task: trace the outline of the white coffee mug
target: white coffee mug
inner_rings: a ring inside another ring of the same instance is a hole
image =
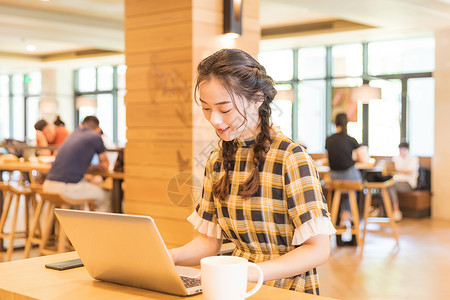
[[[213,256],[201,259],[201,281],[204,299],[211,300],[242,300],[252,295],[258,291],[262,285],[263,281],[263,274],[261,268],[256,264],[249,262],[245,258],[233,256]],[[251,291],[247,292],[247,276],[249,267],[253,267],[258,271],[259,275],[257,284]]]

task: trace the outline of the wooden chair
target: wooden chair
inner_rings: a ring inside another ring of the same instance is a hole
[[[342,233],[347,232],[347,229],[339,228],[337,226],[337,221],[340,205],[342,193],[348,193],[351,211],[351,213],[353,220],[353,224],[351,228],[351,233],[355,235],[357,245],[361,244],[360,243],[359,216],[356,192],[360,191],[364,191],[364,187],[361,181],[347,180],[332,180],[328,182],[329,195],[334,191],[333,199],[331,205],[331,219],[333,224],[337,229],[336,235],[342,235]]]
[[[89,210],[94,210],[94,200],[92,199],[74,200],[70,199],[65,196],[60,194],[43,192],[41,187],[37,186],[33,186],[32,188],[35,193],[40,195],[41,200],[39,202],[36,208],[28,238],[25,247],[24,258],[28,258],[31,249],[32,243],[37,243],[39,246],[39,255],[53,254],[65,252],[68,240],[61,225],[58,222],[58,241],[56,249],[50,249],[46,248],[48,242],[50,238],[50,234],[55,224],[55,220],[54,209],[56,208],[75,209],[81,206],[88,205]],[[38,230],[39,222],[44,205],[46,205],[44,216],[44,223],[42,233],[41,235],[37,234]]]
[[[6,252],[5,261],[10,261],[14,248],[14,238],[24,238],[26,239],[29,234],[30,204],[30,200],[33,208],[36,206],[36,201],[32,190],[24,187],[15,187],[11,185],[0,182],[0,189],[3,193],[4,198],[3,209],[0,219],[0,238],[8,240],[8,247]],[[21,199],[24,199],[25,215],[24,214],[25,227],[25,231],[21,232],[16,231],[17,220],[19,213],[19,207]],[[9,233],[5,233],[5,226],[7,218],[10,213],[12,213],[11,227]],[[15,200],[13,212],[11,212],[12,205]]]
[[[369,218],[369,213],[372,200],[372,189],[380,189],[387,217],[387,222],[388,222],[393,231],[393,235],[396,240],[396,245],[399,246],[399,241],[397,229],[395,221],[393,217],[393,212],[391,200],[387,189],[395,183],[393,178],[389,180],[384,182],[365,182],[365,188],[367,189],[367,193],[365,197],[365,202],[363,216],[364,222],[363,233],[360,250],[361,256],[363,252],[366,233],[367,228],[367,224],[370,220],[371,223],[386,223],[386,218]]]

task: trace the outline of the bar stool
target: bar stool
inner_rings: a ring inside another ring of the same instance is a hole
[[[14,238],[24,238],[26,239],[29,234],[29,216],[30,200],[32,207],[35,207],[35,198],[33,193],[30,189],[23,187],[14,188],[14,186],[0,182],[0,189],[3,193],[4,199],[3,209],[0,220],[0,238],[8,240],[8,247],[6,253],[5,261],[10,261],[12,253],[14,249]],[[25,232],[20,232],[16,231],[17,220],[19,213],[19,207],[21,199],[24,199],[25,213],[24,219],[25,223]],[[12,204],[15,199],[14,208],[12,215],[11,227],[9,233],[5,233],[5,228],[6,220],[10,212]]]
[[[387,221],[392,229],[393,231],[393,235],[396,240],[396,246],[399,246],[399,241],[397,229],[396,224],[393,217],[393,212],[391,200],[387,189],[395,183],[394,179],[391,179],[384,182],[365,182],[365,188],[367,189],[367,193],[365,197],[365,202],[363,216],[364,222],[363,233],[360,252],[362,256],[364,246],[366,231],[367,224],[369,220],[369,213],[372,199],[372,189],[380,189],[387,217]],[[386,223],[381,219],[385,219],[384,218],[370,218],[370,223]],[[378,219],[381,221],[376,221]]]
[[[94,200],[92,199],[72,200],[61,194],[43,192],[41,186],[32,186],[33,191],[37,194],[39,194],[41,199],[36,208],[31,227],[25,247],[24,254],[24,258],[28,258],[31,248],[32,243],[37,243],[39,246],[39,255],[45,255],[65,252],[68,240],[61,225],[58,223],[58,236],[57,240],[58,242],[56,250],[46,248],[47,244],[49,240],[51,231],[55,224],[56,219],[54,213],[54,208],[75,209],[87,205],[90,211],[94,210]],[[41,235],[37,234],[39,223],[44,204],[46,206],[45,211],[43,216],[44,220],[43,230]]]
[[[357,245],[361,244],[360,243],[359,216],[356,192],[365,190],[361,181],[347,180],[332,180],[328,182],[329,194],[334,190],[334,194],[331,206],[331,218],[332,222],[335,227],[337,226],[337,220],[341,199],[342,193],[348,193],[351,211],[351,213],[353,220],[353,224],[351,227],[351,233],[355,235]],[[348,230],[337,227],[336,235],[341,235]]]

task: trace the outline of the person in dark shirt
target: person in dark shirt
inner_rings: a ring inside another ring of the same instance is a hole
[[[82,199],[95,199],[96,210],[103,211],[109,211],[110,203],[106,194],[101,187],[85,181],[83,177],[86,172],[91,166],[91,162],[94,154],[98,154],[99,164],[96,168],[103,171],[108,169],[109,163],[106,153],[106,149],[99,133],[99,120],[94,116],[88,116],[83,121],[81,125],[70,135],[67,138],[60,148],[53,164],[44,182],[43,187],[44,192],[60,193],[73,200]]]
[[[330,176],[332,180],[362,180],[360,171],[354,167],[355,162],[353,159],[353,151],[356,151],[357,161],[363,161],[364,154],[361,145],[352,137],[347,134],[347,125],[348,121],[346,113],[338,113],[335,119],[336,129],[336,133],[328,137],[327,138],[325,147],[328,153],[328,157],[330,168]],[[340,217],[341,221],[341,224],[347,224],[350,219],[350,206],[348,198],[348,194],[342,194],[342,212]]]

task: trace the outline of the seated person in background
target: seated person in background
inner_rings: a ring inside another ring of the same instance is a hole
[[[94,199],[97,211],[110,211],[110,201],[106,192],[101,188],[93,184],[86,182],[83,178],[84,174],[88,171],[90,164],[95,153],[98,153],[99,165],[95,168],[103,171],[108,169],[109,163],[106,153],[106,149],[98,132],[99,120],[94,116],[89,116],[84,119],[82,123],[66,140],[60,148],[53,164],[44,182],[43,187],[44,192],[60,193],[73,200],[82,199]]]
[[[46,120],[42,119],[35,123],[34,127],[36,131],[36,138],[37,146],[46,146],[53,145],[58,146],[62,144],[70,133],[63,127],[53,125],[55,124],[48,123]],[[40,155],[56,155],[56,151],[49,150],[43,149],[38,151]]]
[[[365,161],[366,155],[363,147],[352,137],[347,134],[347,125],[348,121],[346,113],[340,113],[335,116],[336,133],[328,137],[327,138],[325,147],[328,153],[328,157],[330,169],[330,176],[332,180],[357,180],[361,181],[362,179],[360,171],[354,167],[355,162],[352,157],[354,150],[356,154],[356,161],[361,162]],[[348,225],[348,221],[350,221],[350,204],[347,194],[342,194],[342,212],[340,217],[342,225]]]
[[[413,191],[417,186],[417,182],[419,174],[419,158],[409,155],[409,144],[404,142],[399,144],[399,153],[400,155],[393,158],[395,166],[395,176],[394,174],[395,184],[388,189],[393,205],[394,215],[394,219],[399,222],[402,218],[402,214],[399,208],[398,195],[396,194],[400,193]]]
[[[54,122],[55,127],[56,126],[63,127],[65,127],[65,122],[62,121],[59,115],[58,114]]]

